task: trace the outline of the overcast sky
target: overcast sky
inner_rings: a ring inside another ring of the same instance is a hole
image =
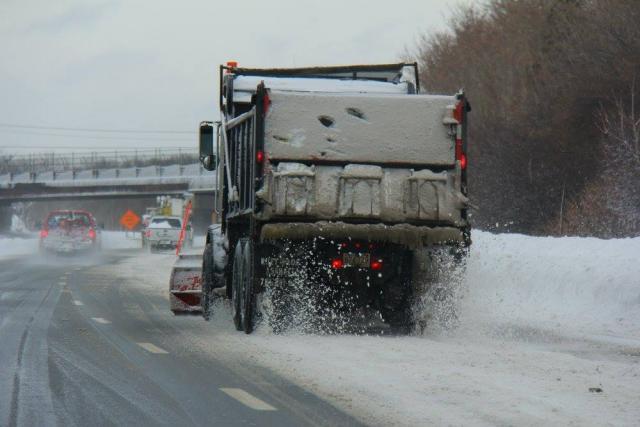
[[[406,0],[402,2],[273,0],[250,1],[187,0],[183,1],[137,0],[0,0],[0,152],[9,153],[20,147],[56,147],[166,147],[170,146],[195,147],[195,130],[200,120],[216,119],[217,65],[234,59],[242,66],[253,67],[327,65],[359,63],[383,63],[397,61],[407,47],[411,48],[420,34],[444,29],[446,19],[455,4],[466,0]],[[190,131],[194,134],[164,134],[85,132],[10,127],[6,125],[79,128]]]

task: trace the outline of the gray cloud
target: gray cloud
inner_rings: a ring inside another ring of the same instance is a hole
[[[4,0],[0,6],[0,54],[3,58],[0,67],[0,113],[5,123],[37,123],[49,126],[191,130],[201,119],[216,119],[217,65],[232,58],[247,66],[292,66],[387,62],[397,60],[418,34],[428,30],[444,28],[443,18],[453,2],[444,0],[410,0],[384,6],[367,1],[306,1],[298,0],[229,2],[204,0],[169,2],[146,0],[124,2],[65,0],[18,1]],[[10,133],[0,128],[0,146],[29,146],[107,145],[109,141],[79,141],[75,138]],[[176,145],[195,146],[195,139],[185,138],[182,142],[153,141],[143,142],[147,146]],[[123,146],[121,142],[113,141],[113,146]]]

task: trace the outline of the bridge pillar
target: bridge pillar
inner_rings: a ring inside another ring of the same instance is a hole
[[[12,216],[11,203],[0,203],[0,232],[5,232],[10,230],[11,226],[11,220]]]
[[[210,194],[195,194],[193,200],[193,209],[191,221],[194,229],[194,234],[199,235],[204,235],[209,226],[213,221],[212,214],[214,210],[214,196]]]

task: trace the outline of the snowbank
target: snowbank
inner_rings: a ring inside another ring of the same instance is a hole
[[[102,244],[103,250],[132,249],[141,248],[141,236],[139,232],[131,232],[109,231],[102,231]]]
[[[0,259],[4,259],[22,257],[26,257],[31,255],[35,256],[39,254],[39,238],[37,233],[31,233],[21,237],[0,236]],[[104,231],[102,234],[102,243],[103,250],[112,250],[141,248],[140,233],[130,233],[115,231]]]
[[[640,254],[640,238],[605,240],[593,238],[534,238],[527,236],[511,234],[493,234],[476,231],[473,235],[473,244],[466,275],[467,296],[463,302],[461,312],[464,328],[476,331],[479,323],[506,323],[531,325],[577,333],[623,335],[640,338],[640,264],[637,259]]]
[[[39,240],[36,236],[22,237],[6,237],[0,236],[0,259],[5,259],[9,258],[25,256],[33,254],[37,254],[38,250]]]
[[[23,221],[19,216],[14,214],[11,218],[11,223],[10,230],[14,233],[26,233],[29,231],[28,230]]]

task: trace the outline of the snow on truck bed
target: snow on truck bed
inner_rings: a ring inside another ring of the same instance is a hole
[[[173,229],[180,228],[180,227],[170,224],[169,221],[162,221],[158,222],[155,222],[149,225],[148,228],[153,229]]]
[[[235,332],[228,308],[219,307],[214,319],[208,324],[196,318],[174,318],[167,312],[167,319],[181,329],[185,347],[250,365],[256,363],[270,368],[372,425],[636,425],[640,415],[640,267],[637,258],[640,248],[640,238],[613,240],[574,238],[540,238],[508,234],[497,235],[476,231],[466,276],[466,294],[460,305],[460,326],[453,331],[405,337],[342,335],[273,335],[263,326],[252,337]],[[139,291],[167,295],[167,279],[172,262],[149,262],[142,256],[126,260],[117,269]]]
[[[259,76],[237,76],[234,80],[234,91],[245,92],[248,94],[255,92],[257,86],[264,81],[266,87],[276,91],[289,92],[362,93],[387,93],[406,94],[408,90],[407,82],[394,83],[369,80],[352,80],[342,79],[320,78],[265,77]],[[243,101],[235,98],[235,102],[245,102]]]

